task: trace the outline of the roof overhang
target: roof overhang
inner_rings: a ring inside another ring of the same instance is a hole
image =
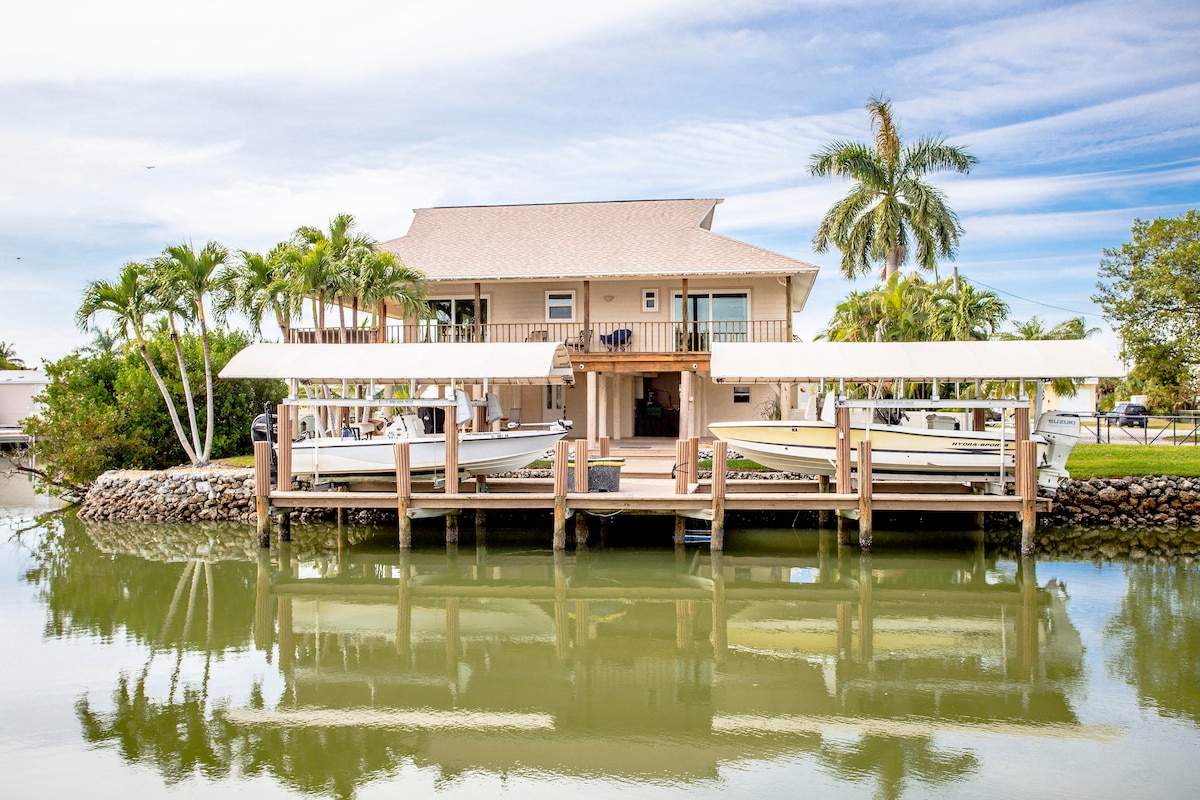
[[[810,382],[824,379],[866,381],[897,379],[914,380],[1028,380],[1066,378],[1122,377],[1126,372],[1121,362],[1096,343],[1080,340],[1056,341],[915,342],[713,343],[710,376],[718,383]]]
[[[422,383],[476,382],[486,380],[495,384],[572,384],[574,379],[569,355],[563,343],[420,343],[398,344],[279,344],[261,343],[251,345],[234,356],[219,374],[223,378],[300,380],[314,382],[366,381],[415,381]]]

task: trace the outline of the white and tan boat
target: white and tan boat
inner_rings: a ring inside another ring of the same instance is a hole
[[[365,440],[329,436],[303,439],[292,444],[292,474],[317,478],[347,476],[394,475],[396,466],[394,444],[406,440],[410,446],[411,471],[415,474],[441,473],[445,471],[445,433],[427,434],[419,417],[407,414],[396,416],[381,435]],[[570,430],[570,421],[562,420],[540,428],[461,433],[458,440],[459,472],[471,476],[497,474],[522,468],[541,456]]]
[[[874,424],[869,427],[861,422],[850,425],[851,458],[855,459],[859,443],[870,436],[873,474],[877,479],[999,482],[1001,465],[1010,480],[1015,468],[1015,438],[1013,430],[964,431],[922,428],[905,422],[898,425]],[[823,419],[806,421],[746,421],[709,424],[710,431],[743,456],[768,467],[794,473],[831,476],[835,474],[837,429],[832,422]],[[1038,481],[1040,486],[1053,491],[1067,474],[1065,463],[1080,434],[1079,417],[1050,411],[1040,416],[1035,432],[1030,438],[1038,443]]]

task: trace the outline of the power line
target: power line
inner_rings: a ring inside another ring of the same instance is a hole
[[[1015,294],[989,285],[978,280],[971,278],[971,282],[998,293],[1007,295],[1014,298],[1027,302],[1061,311],[1086,317],[1089,316],[1097,316],[1095,311],[1085,312],[1061,307],[1024,297]]]

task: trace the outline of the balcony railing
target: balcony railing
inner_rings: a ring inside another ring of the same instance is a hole
[[[479,325],[426,323],[388,325],[385,330],[384,341],[391,343],[414,342],[562,342],[573,352],[603,354],[643,354],[689,352],[709,352],[713,342],[787,342],[787,325],[785,320],[732,320],[684,323],[680,322],[593,322],[588,330],[582,323],[490,323]],[[325,342],[369,343],[379,341],[377,329],[350,329],[326,328],[321,339]],[[292,342],[311,343],[319,340],[314,329],[292,329]]]

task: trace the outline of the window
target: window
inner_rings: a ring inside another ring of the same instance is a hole
[[[565,291],[563,292],[546,292],[546,322],[573,322],[575,318],[575,291]]]
[[[562,385],[546,385],[545,390],[546,410],[561,410],[565,409],[565,387]]]
[[[435,299],[429,301],[429,306],[434,316],[430,319],[421,319],[418,324],[422,331],[422,341],[470,341],[474,338],[475,310],[474,297],[470,298],[457,298]],[[481,297],[481,324],[486,325],[488,321],[488,300]],[[487,332],[485,327],[484,332],[486,338]]]
[[[749,386],[735,386],[733,389],[733,402],[736,404],[742,403],[749,404],[751,397],[751,391]]]
[[[658,289],[644,289],[642,293],[642,312],[656,312],[659,310],[658,299]]]
[[[707,349],[709,341],[718,342],[748,341],[748,321],[750,317],[748,292],[713,292],[709,293],[688,293],[689,324],[692,338],[692,349]],[[677,293],[673,297],[673,321],[682,321],[682,295]]]

